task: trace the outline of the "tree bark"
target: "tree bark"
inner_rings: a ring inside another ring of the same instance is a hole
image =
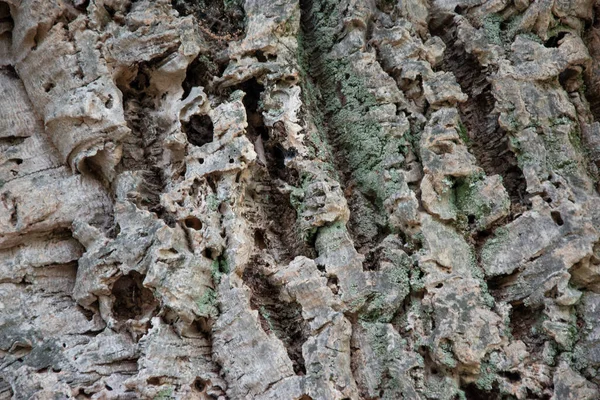
[[[3,0],[0,9],[0,399],[599,399],[600,395],[600,205],[598,186],[600,159],[600,3],[590,0],[366,0]]]

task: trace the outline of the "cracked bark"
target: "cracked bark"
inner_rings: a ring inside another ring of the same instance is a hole
[[[592,0],[496,1],[283,0],[279,1],[138,0],[2,0],[0,8],[0,399],[100,398],[113,399],[595,399],[600,397],[600,249],[598,175],[600,160],[598,3]]]

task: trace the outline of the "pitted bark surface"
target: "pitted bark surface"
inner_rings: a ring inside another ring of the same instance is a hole
[[[0,0],[0,399],[554,399],[600,399],[600,119],[600,40],[599,3],[592,0],[561,1],[375,0]]]

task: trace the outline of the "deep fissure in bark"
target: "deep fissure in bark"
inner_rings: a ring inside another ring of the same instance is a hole
[[[252,296],[250,302],[252,309],[258,310],[262,329],[269,334],[273,334],[283,342],[296,374],[301,375],[306,375],[305,362],[302,353],[302,346],[308,337],[309,328],[307,323],[302,316],[302,307],[296,302],[291,303],[282,301],[280,297],[280,287],[271,283],[267,277],[263,276],[256,266],[260,260],[255,260],[244,271],[243,279],[245,283],[252,291]]]
[[[172,5],[182,16],[192,15],[196,18],[203,28],[215,35],[238,35],[242,32],[244,25],[245,14],[243,1],[239,0],[171,0]]]
[[[584,72],[585,91],[585,95],[589,104],[590,111],[596,121],[600,121],[600,16],[600,4],[597,4],[595,10],[596,17],[593,22],[583,37],[592,60]]]
[[[329,160],[336,171],[350,210],[350,219],[347,224],[349,232],[359,252],[366,253],[390,233],[383,208],[383,200],[379,194],[357,182],[359,173],[351,168],[349,159],[353,156],[352,152],[361,151],[352,147],[360,138],[353,139],[343,127],[335,126],[334,118],[339,112],[352,110],[355,115],[366,115],[374,104],[363,88],[351,96],[346,96],[342,91],[342,84],[351,77],[351,72],[343,61],[329,59],[327,55],[343,32],[336,32],[341,15],[337,15],[336,2],[315,0],[301,0],[301,30],[299,42],[304,83],[302,90],[305,104],[312,104],[310,111],[320,135],[330,149],[333,157]],[[306,98],[310,89],[316,92],[312,101]],[[346,67],[346,74],[333,74],[337,67],[340,71]],[[371,153],[364,155],[369,162],[373,162]]]
[[[151,83],[150,78],[153,66],[161,60],[156,60],[152,62],[139,64],[136,76],[129,83],[119,82],[119,88],[123,94],[123,105],[125,119],[132,135],[124,142],[123,160],[119,167],[125,170],[141,170],[145,184],[139,197],[135,199],[138,207],[145,209],[154,213],[170,227],[175,227],[176,219],[171,213],[167,212],[160,203],[160,196],[166,185],[164,173],[159,166],[164,151],[163,140],[166,134],[161,127],[161,122],[153,115],[156,105],[149,93]]]
[[[293,186],[298,184],[298,172],[293,168],[286,166],[286,157],[294,157],[293,151],[285,149],[282,143],[285,139],[286,132],[279,122],[273,128],[267,128],[264,123],[261,106],[261,97],[264,91],[264,86],[253,77],[238,87],[245,92],[243,103],[246,110],[248,125],[246,132],[249,140],[254,144],[254,148],[258,156],[258,163],[251,168],[252,173],[249,196],[259,207],[261,211],[258,215],[248,216],[257,226],[266,227],[255,232],[255,244],[266,249],[273,255],[278,262],[287,263],[299,255],[314,256],[314,250],[304,242],[300,238],[297,226],[297,214],[291,203],[289,191],[285,190],[286,184]]]
[[[450,71],[454,74],[463,91],[468,95],[468,100],[459,105],[461,119],[465,126],[469,140],[468,147],[488,176],[499,174],[503,179],[503,184],[507,190],[513,205],[530,205],[529,196],[526,190],[526,182],[522,171],[518,165],[516,155],[509,149],[509,138],[506,132],[498,125],[498,114],[494,113],[495,100],[491,91],[491,84],[486,77],[490,72],[487,67],[482,67],[474,56],[466,52],[463,45],[457,42],[456,26],[452,24],[452,19],[444,22],[437,21],[431,24],[431,30],[432,34],[440,37],[446,45],[442,69]]]

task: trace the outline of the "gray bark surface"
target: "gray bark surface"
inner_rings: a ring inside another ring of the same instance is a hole
[[[492,399],[600,399],[600,46],[600,3],[593,0],[0,0],[0,399]]]

